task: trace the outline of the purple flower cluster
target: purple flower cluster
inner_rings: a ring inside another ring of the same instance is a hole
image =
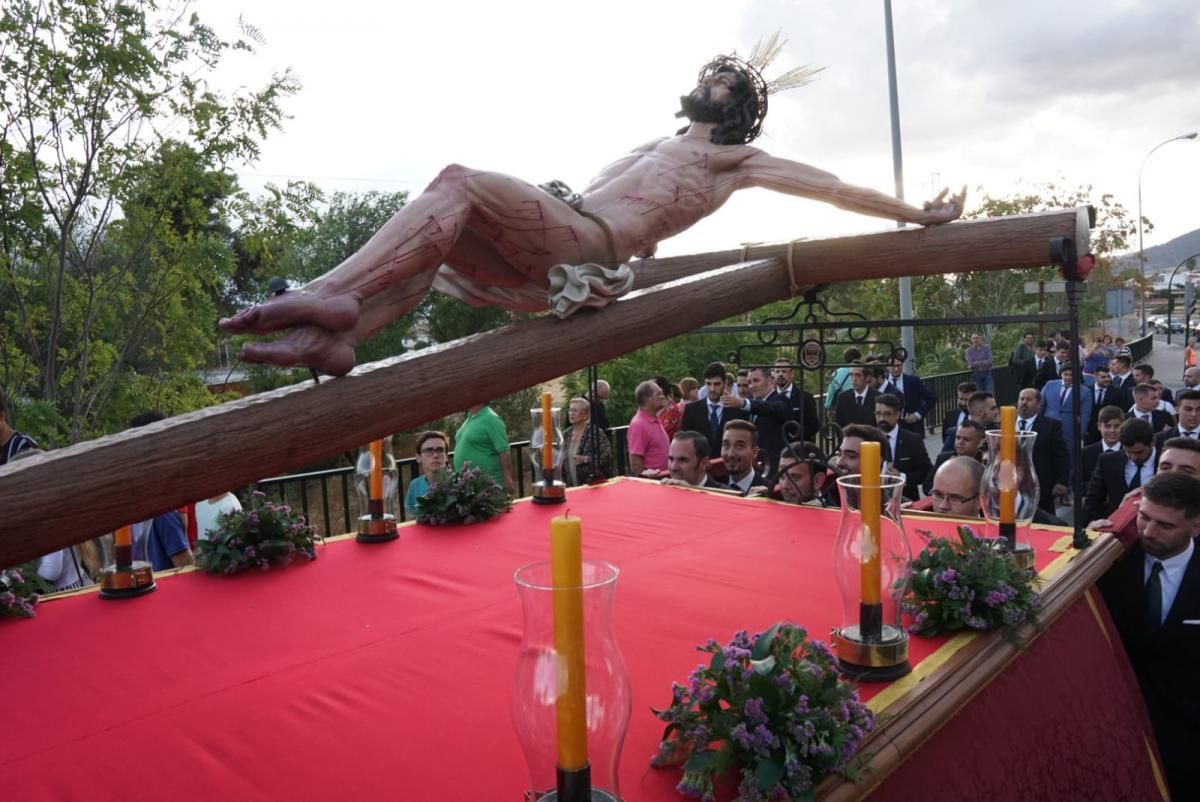
[[[958,542],[945,538],[932,539],[911,564],[910,583],[901,605],[902,611],[912,616],[908,629],[917,634],[939,634],[961,629],[984,630],[1003,625],[1013,625],[1033,617],[1041,601],[1033,590],[1036,572],[1018,568],[1011,555],[1001,550],[996,541],[980,538],[967,527],[960,527]]]
[[[796,798],[806,795],[823,776],[845,767],[875,724],[872,713],[859,701],[853,688],[839,679],[834,659],[824,644],[807,640],[804,629],[783,623],[763,633],[738,632],[727,645],[711,640],[698,649],[712,656],[711,662],[697,667],[687,685],[673,684],[671,706],[655,715],[672,726],[652,761],[652,765],[674,765],[692,758],[677,788],[682,794],[699,799],[712,799],[713,779],[735,766],[741,767],[739,794],[747,802]],[[781,778],[768,788],[760,788],[757,771],[766,762]]]
[[[315,545],[320,536],[306,521],[304,516],[294,513],[288,504],[273,504],[262,491],[253,491],[242,510],[223,514],[219,517],[217,530],[206,540],[199,541],[196,548],[197,563],[206,571],[228,575],[253,567],[266,572],[273,564],[288,565],[297,553],[309,560],[316,558]]]

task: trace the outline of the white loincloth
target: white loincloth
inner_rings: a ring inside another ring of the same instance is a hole
[[[549,287],[543,287],[530,283],[511,288],[484,284],[445,265],[440,266],[433,282],[433,288],[473,306],[496,305],[516,312],[528,312],[549,310],[559,318],[565,318],[585,307],[601,308],[633,289],[634,273],[626,263],[613,268],[591,263],[579,265],[560,264],[550,268],[547,277]]]

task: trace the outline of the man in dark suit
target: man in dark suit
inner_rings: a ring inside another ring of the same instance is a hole
[[[758,456],[757,430],[754,424],[746,420],[731,420],[726,424],[722,439],[721,457],[728,474],[728,481],[730,488],[739,491],[743,496],[766,492],[767,483],[764,474],[756,468]]]
[[[903,494],[905,498],[913,501],[920,499],[920,488],[933,469],[923,438],[913,432],[902,429],[899,425],[902,412],[902,402],[898,397],[889,393],[884,393],[875,398],[875,412],[876,426],[887,436],[892,456],[892,467],[906,478]]]
[[[725,393],[726,385],[726,368],[721,362],[714,362],[706,367],[703,375],[706,397],[687,403],[684,407],[680,430],[696,431],[705,434],[709,442],[710,454],[720,453],[722,431],[725,423],[731,420],[748,420],[748,414],[738,409],[726,408],[722,403],[722,397]]]
[[[977,386],[972,382],[962,382],[957,387],[957,394],[958,404],[957,408],[948,411],[942,423],[943,437],[950,430],[969,417],[969,411],[968,406],[971,395],[977,391]]]
[[[903,374],[903,362],[892,357],[887,364],[887,375],[880,392],[893,394],[902,400],[903,406],[900,427],[923,438],[925,434],[925,418],[933,410],[937,400],[936,396],[916,374]]]
[[[852,365],[849,370],[850,387],[839,394],[835,403],[835,421],[840,428],[855,423],[873,426],[875,424],[874,403],[878,393],[867,386],[863,365]]]
[[[1143,419],[1151,425],[1155,433],[1166,431],[1174,425],[1174,418],[1164,410],[1158,409],[1158,393],[1152,384],[1138,384],[1133,391],[1134,404],[1129,413],[1131,417]]]
[[[710,456],[707,437],[699,432],[683,430],[677,433],[671,442],[668,455],[668,466],[669,476],[662,480],[662,484],[708,489],[729,490],[729,485],[712,478],[707,472],[710,464]]]
[[[998,407],[994,395],[987,391],[975,391],[970,397],[968,404],[968,410],[969,418],[979,424],[985,430],[998,428]],[[951,450],[957,433],[957,427],[953,427],[944,431],[942,451]]]
[[[1135,385],[1142,384],[1153,384],[1153,380],[1155,375],[1155,370],[1154,366],[1148,363],[1141,363],[1132,368],[1133,381]],[[1160,399],[1174,405],[1173,395],[1171,390],[1163,385],[1160,392]]]
[[[1122,390],[1113,384],[1111,372],[1108,365],[1097,366],[1094,372],[1094,385],[1086,389],[1092,394],[1092,412],[1086,429],[1085,442],[1089,444],[1097,442],[1101,439],[1098,427],[1098,418],[1100,410],[1107,406],[1114,406],[1120,408],[1123,412],[1128,410],[1133,402]]]
[[[1147,422],[1137,418],[1131,418],[1123,422],[1118,433],[1122,448],[1120,452],[1102,454],[1088,483],[1085,501],[1085,521],[1091,521],[1108,518],[1129,491],[1144,485],[1156,471],[1158,454],[1154,446],[1154,434]]]
[[[792,409],[786,398],[777,391],[767,368],[762,366],[755,366],[748,369],[748,389],[751,397],[739,399],[727,395],[721,402],[729,409],[737,409],[748,415],[750,420],[757,427],[757,442],[769,475],[774,475],[784,440],[783,425],[792,419]]]
[[[1060,422],[1040,414],[1041,393],[1033,388],[1026,388],[1020,392],[1017,403],[1018,417],[1018,431],[1032,431],[1037,433],[1033,451],[1034,470],[1037,474],[1040,488],[1039,507],[1053,516],[1055,509],[1055,497],[1067,494],[1066,482],[1068,475],[1067,449]]]
[[[801,425],[804,441],[816,442],[820,427],[820,421],[814,396],[793,383],[793,369],[790,362],[783,357],[775,360],[772,370],[772,376],[776,389],[787,401],[792,411],[792,419]]]
[[[1160,453],[1166,440],[1181,436],[1194,439],[1200,439],[1200,390],[1181,390],[1176,397],[1176,408],[1178,423],[1169,429],[1156,435],[1156,447]]]
[[[1119,389],[1125,392],[1130,397],[1136,384],[1132,374],[1131,360],[1128,355],[1119,355],[1113,357],[1110,363],[1112,384]]]
[[[1032,387],[1040,391],[1047,381],[1057,378],[1057,372],[1054,367],[1054,361],[1050,353],[1051,343],[1047,340],[1041,340],[1036,345],[1034,358],[1027,363],[1025,377],[1022,382],[1023,388]]]
[[[1200,532],[1200,480],[1177,471],[1154,476],[1145,486],[1137,518],[1138,539],[1127,555],[1103,576],[1098,584],[1139,684],[1149,714],[1173,800],[1200,800],[1200,773],[1196,769],[1197,735],[1200,731],[1200,685],[1197,681],[1197,668],[1200,664],[1200,554],[1194,539]]]
[[[1102,454],[1122,451],[1119,439],[1120,428],[1125,419],[1125,414],[1121,409],[1115,406],[1108,406],[1100,411],[1098,425],[1101,435],[1100,439],[1084,448],[1082,454],[1083,471],[1082,475],[1085,487],[1095,472],[1096,467]]]

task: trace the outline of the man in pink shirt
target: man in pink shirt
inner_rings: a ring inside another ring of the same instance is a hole
[[[644,381],[635,389],[635,399],[639,409],[630,421],[627,433],[627,440],[630,459],[631,473],[637,477],[647,471],[667,472],[668,467],[669,440],[657,413],[662,405],[664,397],[661,388],[653,381]]]

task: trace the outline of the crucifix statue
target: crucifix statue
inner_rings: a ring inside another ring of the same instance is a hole
[[[262,335],[288,329],[277,341],[245,343],[241,358],[251,362],[304,367],[341,376],[355,365],[355,347],[403,313],[413,309],[431,287],[474,305],[499,305],[514,311],[551,310],[564,317],[582,306],[602,306],[632,288],[633,274],[627,263],[632,257],[651,258],[659,241],[682,232],[721,207],[735,190],[756,187],[823,201],[848,211],[923,225],[946,223],[962,215],[965,190],[949,197],[946,189],[920,209],[874,190],[853,186],[818,168],[770,155],[752,145],[764,122],[769,94],[806,83],[816,71],[802,67],[768,82],[761,73],[783,46],[773,37],[744,60],[735,55],[719,56],[702,68],[695,88],[679,100],[688,124],[674,135],[647,143],[606,167],[577,195],[559,182],[536,186],[508,176],[455,165],[447,166],[419,196],[400,210],[354,255],[304,287],[283,293],[219,322],[225,333]]]

